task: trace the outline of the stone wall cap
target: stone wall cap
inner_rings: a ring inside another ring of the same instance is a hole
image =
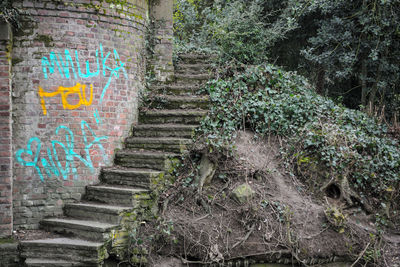
[[[10,40],[12,35],[11,32],[11,28],[10,24],[9,24],[5,22],[0,22],[0,40]]]
[[[5,251],[16,250],[18,246],[18,242],[11,242],[13,243],[8,243],[0,244],[0,251],[4,252]]]

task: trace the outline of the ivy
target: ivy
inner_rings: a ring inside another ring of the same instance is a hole
[[[204,88],[209,94],[212,105],[208,116],[204,119],[198,132],[198,138],[202,138],[209,146],[211,151],[221,151],[230,150],[233,146],[232,141],[239,129],[251,129],[260,136],[272,134],[283,137],[286,142],[284,149],[284,154],[288,163],[295,169],[304,166],[308,172],[312,172],[314,166],[314,170],[322,175],[320,185],[327,183],[333,177],[339,178],[346,176],[352,190],[360,193],[360,197],[367,199],[376,199],[370,204],[376,207],[381,207],[381,203],[392,203],[392,210],[398,210],[399,196],[396,192],[400,191],[400,149],[398,141],[387,137],[387,127],[362,112],[349,109],[335,103],[331,100],[315,93],[312,87],[305,78],[293,72],[284,71],[273,65],[260,65],[234,71],[230,70],[230,74],[211,81]],[[306,182],[319,182],[306,180],[315,177],[315,175],[302,175]]]
[[[18,10],[12,7],[12,0],[2,0],[2,2],[0,4],[0,21],[3,21],[12,25],[13,25],[13,27],[17,29],[21,27],[21,24],[19,20],[20,15]]]

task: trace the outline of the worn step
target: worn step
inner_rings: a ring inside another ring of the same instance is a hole
[[[100,177],[100,181],[107,184],[124,185],[135,187],[148,188],[150,187],[150,181],[154,178],[158,177],[160,175],[164,173],[156,170],[147,169],[129,168],[125,168],[114,166],[116,167],[103,168]]]
[[[79,262],[84,266],[91,266],[90,264],[97,266],[96,264],[102,262],[107,255],[107,250],[102,242],[94,242],[85,240],[66,238],[56,238],[52,239],[48,239],[25,241],[21,241],[20,246],[22,258],[51,259],[64,260],[66,261]]]
[[[25,266],[28,267],[79,267],[85,267],[98,266],[98,264],[86,264],[74,261],[59,260],[45,259],[30,258],[25,261]]]
[[[144,111],[140,111],[139,116],[139,122],[145,124],[149,124],[154,123],[152,124],[170,123],[193,124],[198,124],[207,113],[207,111],[203,110],[148,110]]]
[[[132,209],[138,208],[142,203],[140,201],[150,199],[149,190],[140,188],[131,188],[112,185],[97,185],[95,186],[87,186],[86,189],[85,199],[90,201],[94,201],[108,204],[113,205],[120,205],[132,207]]]
[[[151,102],[148,108],[165,109],[208,109],[210,101],[208,96],[182,96],[160,95],[155,95],[151,97]]]
[[[117,152],[115,156],[115,161],[114,159],[116,165],[128,168],[137,168],[152,169],[162,171],[164,171],[170,167],[173,160],[179,156],[175,153],[166,152],[148,151],[140,151],[125,149]]]
[[[202,54],[196,54],[189,53],[185,54],[180,54],[178,58],[179,58],[179,64],[183,63],[184,64],[204,64],[209,63],[217,56],[206,54],[208,55]]]
[[[188,64],[180,63],[176,65],[175,70],[176,73],[185,74],[206,73],[207,73],[214,67],[210,64],[206,63]]]
[[[208,81],[212,77],[211,75],[207,73],[197,74],[184,74],[178,73],[174,75],[176,83],[181,84],[203,84]]]
[[[133,136],[140,137],[173,137],[188,138],[192,138],[196,125],[169,124],[142,124],[133,126]]]
[[[84,239],[88,240],[97,241],[101,242],[107,240],[110,236],[110,231],[118,226],[118,225],[106,223],[90,220],[79,220],[71,218],[52,218],[50,219],[45,219],[40,222],[41,227],[45,230],[63,234],[72,235],[75,237]]]
[[[174,152],[179,153],[187,151],[188,147],[192,142],[192,140],[183,138],[165,137],[130,137],[125,140],[125,147],[131,149],[141,149],[159,151]]]
[[[122,213],[130,211],[133,209],[130,207],[119,206],[113,205],[108,205],[100,203],[92,202],[86,203],[69,203],[65,205],[64,210],[65,215],[72,218],[83,220],[92,220],[105,223],[112,224],[120,224],[122,217]]]
[[[189,85],[175,84],[167,84],[163,85],[153,85],[149,87],[149,89],[152,93],[168,95],[198,95],[202,92],[200,88],[201,88],[200,85],[193,84]],[[202,93],[205,94],[205,92]]]

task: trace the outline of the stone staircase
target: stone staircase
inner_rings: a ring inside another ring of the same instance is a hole
[[[151,102],[148,108],[139,111],[139,124],[133,126],[133,134],[126,139],[124,149],[115,153],[114,166],[102,169],[100,176],[100,184],[86,187],[86,192],[80,203],[66,204],[64,208],[64,217],[44,219],[40,224],[43,229],[62,234],[63,238],[57,238],[41,240],[25,241],[20,243],[21,255],[25,259],[25,265],[30,267],[63,266],[104,266],[104,262],[112,248],[125,240],[127,235],[126,224],[135,225],[138,213],[152,209],[152,203],[156,203],[151,193],[155,183],[171,165],[174,159],[190,144],[193,130],[207,111],[208,100],[207,96],[195,94],[201,84],[209,79],[209,56],[190,54],[180,56],[180,61],[176,69],[175,83],[153,85],[150,89],[152,93]]]

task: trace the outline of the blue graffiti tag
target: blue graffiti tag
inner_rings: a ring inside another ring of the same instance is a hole
[[[49,178],[53,176],[60,177],[60,175],[66,180],[69,174],[73,174],[75,179],[77,176],[77,170],[75,166],[75,159],[77,159],[85,165],[92,173],[95,171],[90,154],[90,150],[97,145],[103,157],[103,161],[107,161],[107,155],[101,141],[108,139],[107,135],[99,137],[98,138],[90,126],[86,121],[82,120],[81,123],[81,133],[83,137],[85,156],[84,158],[75,152],[74,147],[74,133],[67,127],[62,125],[56,128],[55,134],[58,135],[61,131],[65,131],[65,143],[56,140],[52,140],[51,143],[52,150],[47,148],[48,159],[44,158],[41,159],[42,165],[46,173]],[[34,167],[42,181],[44,181],[43,174],[38,164],[41,147],[41,140],[37,137],[32,137],[28,142],[27,149],[19,149],[16,153],[16,159],[19,164],[29,167]],[[63,150],[65,154],[65,166],[62,166],[57,150],[57,146]],[[33,161],[30,161],[23,159],[23,153],[33,157]],[[93,139],[90,143],[88,140],[88,132]],[[32,143],[36,144],[35,153],[32,149]]]
[[[65,61],[61,53],[58,53],[58,58],[57,56],[54,52],[50,52],[50,63],[47,57],[43,57],[41,61],[42,65],[43,74],[45,79],[48,79],[47,71],[47,67],[49,69],[49,73],[52,74],[55,72],[55,66],[57,66],[59,73],[63,79],[65,74],[65,78],[69,79],[70,77],[70,68],[74,74],[74,78],[77,79],[77,75],[75,70],[74,63],[71,56],[69,51],[65,49]]]
[[[50,75],[51,74],[55,73],[56,66],[61,77],[69,79],[70,77],[70,71],[71,69],[75,79],[77,79],[77,71],[80,78],[85,78],[83,79],[99,76],[101,72],[103,76],[108,79],[106,84],[102,91],[100,99],[100,103],[102,103],[105,94],[112,80],[112,77],[119,78],[120,76],[119,74],[121,70],[125,78],[128,79],[127,72],[125,68],[125,63],[122,62],[117,51],[113,48],[114,61],[117,67],[112,68],[108,65],[109,59],[111,52],[108,52],[104,57],[103,47],[101,43],[99,44],[101,60],[102,72],[100,70],[100,63],[98,49],[96,49],[96,65],[97,67],[95,72],[90,72],[90,64],[88,60],[85,61],[86,73],[82,72],[79,58],[79,54],[77,50],[75,50],[75,58],[76,64],[75,64],[70,54],[69,50],[65,49],[64,56],[60,53],[58,53],[58,57],[54,52],[50,52],[49,56],[50,60],[46,57],[43,57],[41,61],[42,63],[42,69],[45,79],[48,79],[48,71]],[[107,70],[110,71],[110,75],[107,78]],[[78,71],[75,70],[75,65]]]
[[[113,50],[114,54],[114,58],[116,63],[120,65],[113,69],[106,65],[107,60],[110,55],[109,51],[105,57],[103,55],[103,49],[101,44],[100,43],[100,48],[102,60],[103,72],[103,76],[106,77],[106,70],[107,70],[111,71],[110,75],[108,79],[107,83],[103,89],[100,99],[100,105],[102,102],[105,94],[111,82],[113,76],[114,76],[119,79],[119,71],[122,70],[124,75],[127,80],[128,78],[127,73],[125,68],[124,65],[126,64],[121,61],[117,52],[115,49]]]
[[[98,51],[96,48],[96,56],[97,68],[96,72],[91,73],[90,70],[90,64],[88,60],[85,62],[86,66],[86,74],[82,73],[80,66],[79,59],[78,51],[76,49],[75,52],[75,57],[77,62],[78,72],[80,77],[83,78],[97,77],[100,73],[100,67],[98,55]]]

